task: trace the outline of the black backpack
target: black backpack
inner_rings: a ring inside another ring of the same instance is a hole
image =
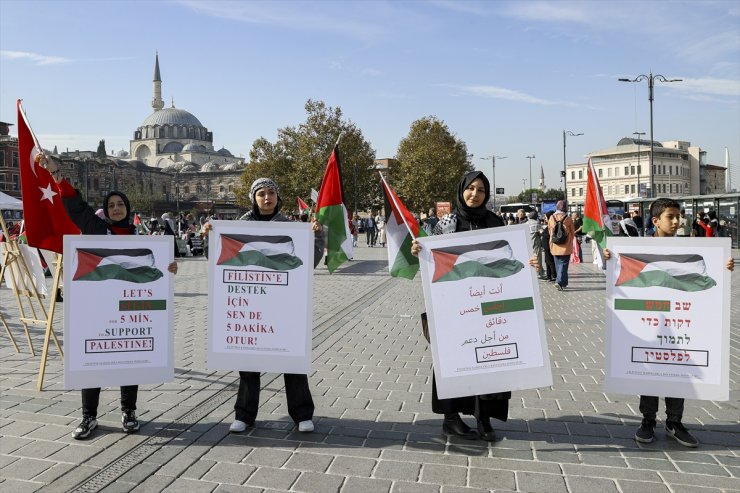
[[[560,245],[567,243],[568,239],[568,233],[566,228],[563,224],[567,216],[564,216],[564,218],[560,220],[555,219],[555,224],[551,235],[551,239],[552,243]]]

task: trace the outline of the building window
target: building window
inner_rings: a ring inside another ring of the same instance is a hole
[[[575,180],[575,171],[572,171],[571,174],[571,179],[574,180]]]
[[[571,196],[574,197],[576,196],[576,189],[574,188],[572,188],[572,191]]]
[[[637,172],[636,171],[634,164],[632,167],[631,165],[630,174],[633,175]]]
[[[579,188],[579,196],[583,196],[583,188]]]
[[[624,191],[625,195],[629,194],[629,185],[625,185],[624,187]]]
[[[612,170],[613,169],[609,168],[608,167],[607,172],[608,177],[612,177]]]
[[[654,175],[658,173],[656,171],[657,167],[658,166],[654,165],[652,167],[652,174]]]
[[[635,184],[631,184],[630,187],[630,192],[631,194],[635,194]]]
[[[190,193],[189,186],[187,185],[185,186],[184,187],[184,192],[185,194],[189,194]]]
[[[16,151],[12,151],[12,161],[11,166],[14,168],[19,168],[19,161],[18,152]]]
[[[93,181],[93,189],[95,190],[99,190],[100,188],[100,183],[98,178],[94,178]]]
[[[0,150],[0,167],[5,167],[5,152],[4,150]]]
[[[224,192],[225,190],[225,188],[222,184],[219,188],[219,192]]]
[[[602,178],[602,169],[600,169],[602,168],[598,169],[598,177],[601,178]]]
[[[578,178],[579,180],[583,179],[583,172],[584,171],[580,170],[578,172]]]
[[[615,174],[614,176],[617,177],[619,176],[619,167],[616,167],[614,168]]]
[[[627,176],[629,175],[629,166],[625,166],[624,169],[624,175]]]
[[[639,175],[641,172],[641,165],[638,165],[637,168],[637,174]]]

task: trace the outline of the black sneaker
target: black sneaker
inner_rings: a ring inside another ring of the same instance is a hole
[[[655,433],[656,421],[651,419],[643,418],[642,422],[635,435],[635,441],[642,443],[652,443],[655,439]]]
[[[667,421],[665,425],[666,433],[674,439],[680,444],[687,447],[694,448],[698,447],[699,441],[692,435],[689,432],[681,422],[673,422]]]
[[[73,433],[73,438],[77,440],[83,440],[89,437],[91,433],[97,426],[97,422],[96,417],[88,416],[84,416],[81,422],[78,426]]]
[[[125,410],[122,414],[122,423],[123,431],[127,433],[132,433],[140,429],[139,423],[136,416],[135,411],[131,410]]]

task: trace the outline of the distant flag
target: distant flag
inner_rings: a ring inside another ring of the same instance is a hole
[[[46,249],[59,253],[63,253],[63,234],[79,234],[80,230],[71,220],[67,214],[58,191],[56,183],[48,170],[38,164],[38,158],[43,151],[33,133],[21,104],[21,100],[17,100],[18,148],[20,159],[21,188],[27,241],[30,246]]]
[[[77,257],[77,268],[72,280],[87,281],[101,281],[114,279],[136,283],[149,283],[163,277],[163,273],[155,267],[155,260],[151,249],[81,249],[76,249]]]
[[[587,181],[586,194],[583,223],[582,229],[583,233],[591,233],[591,237],[595,240],[602,249],[606,248],[606,237],[612,235],[611,221],[601,187],[598,180],[596,173],[590,158],[589,157],[587,172]]]
[[[689,292],[702,291],[712,288],[717,284],[715,280],[707,275],[705,262],[702,256],[695,254],[673,255],[651,254],[627,254],[621,253],[619,257],[619,274],[615,286],[635,287],[639,288],[657,286]]]
[[[389,271],[392,277],[402,277],[408,279],[413,279],[419,269],[419,258],[411,254],[411,245],[414,238],[427,235],[419,226],[413,215],[407,209],[381,174],[381,180],[390,210],[386,224],[386,232],[388,243],[388,253]]]
[[[299,213],[301,214],[306,213],[310,210],[310,207],[299,197],[297,197]]]
[[[448,247],[432,250],[435,271],[431,282],[453,281],[473,277],[482,277],[501,278],[511,276],[522,270],[525,266],[514,258],[512,249],[508,241],[500,240],[477,244]]]
[[[222,246],[217,265],[247,266],[254,265],[278,271],[285,271],[294,269],[302,265],[301,259],[295,256],[293,240],[290,236],[247,235],[237,234],[221,234],[221,240]]]
[[[338,141],[329,158],[316,201],[316,220],[327,228],[327,267],[330,272],[334,272],[338,266],[352,257],[352,241],[348,221],[348,212],[344,203],[341,178],[341,166],[339,156]]]

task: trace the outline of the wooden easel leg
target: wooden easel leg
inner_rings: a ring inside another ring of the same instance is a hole
[[[16,352],[16,354],[20,352],[17,344],[2,313],[0,313],[0,321],[4,326],[7,334],[10,340],[13,345]]]
[[[56,267],[54,277],[50,306],[47,316],[47,320],[44,340],[38,377],[37,390],[40,391],[43,389],[43,382],[48,354],[50,339],[53,336],[57,348],[63,357],[62,348],[53,329],[53,320],[56,304],[56,292],[58,288],[62,270],[62,256],[57,254],[55,259]]]

